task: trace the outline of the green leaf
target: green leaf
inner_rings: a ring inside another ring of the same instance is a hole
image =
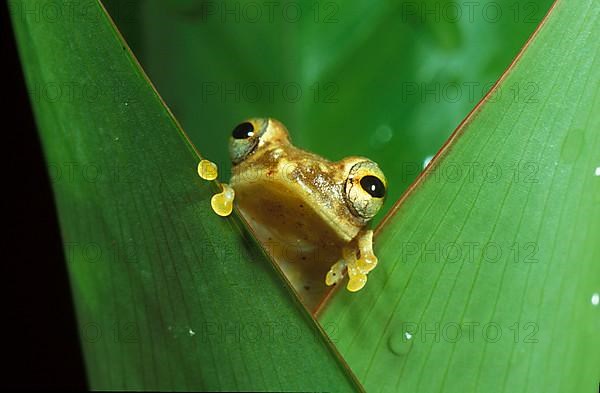
[[[90,385],[94,389],[226,390],[330,390],[351,391],[360,389],[327,341],[318,326],[301,305],[253,239],[247,238],[238,218],[223,219],[211,212],[210,199],[217,187],[200,179],[195,170],[200,158],[150,84],[98,2],[68,3],[60,1],[11,1],[11,11],[27,81],[54,188]]]
[[[282,120],[291,131],[295,144],[334,160],[351,155],[362,155],[377,161],[391,182],[383,212],[387,211],[420,172],[425,159],[435,154],[452,131],[494,83],[516,54],[551,4],[551,0],[463,2],[431,0],[414,2],[400,2],[395,0],[342,2],[305,0],[276,2],[245,0],[233,2],[182,0],[131,2],[123,2],[109,1],[112,11],[151,78],[194,142],[224,169],[230,168],[226,142],[227,132],[244,118],[268,115]]]
[[[597,237],[600,232],[600,59],[600,7],[597,1],[559,0],[542,27],[482,105],[476,108],[381,226],[375,241],[380,264],[370,275],[365,289],[356,295],[340,290],[320,316],[336,345],[367,390],[419,392],[596,392],[600,375],[600,305],[600,248]],[[533,98],[511,94],[516,89],[531,86],[539,93]]]

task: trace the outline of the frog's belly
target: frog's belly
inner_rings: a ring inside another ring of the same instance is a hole
[[[257,236],[299,294],[303,302],[310,310],[314,310],[329,289],[325,284],[325,277],[331,265],[341,258],[341,251],[344,243],[328,223],[302,200],[293,194],[274,187],[266,187],[253,186],[236,186],[236,200],[244,217],[252,227]]]

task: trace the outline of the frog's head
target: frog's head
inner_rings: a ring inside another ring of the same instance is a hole
[[[376,163],[366,158],[353,156],[336,162],[329,161],[321,157],[293,146],[286,127],[277,120],[266,118],[255,118],[246,121],[236,126],[232,132],[229,145],[230,156],[233,164],[232,184],[240,196],[238,200],[242,207],[255,203],[253,211],[264,210],[265,220],[274,215],[275,208],[271,205],[285,206],[285,213],[294,218],[294,222],[309,209],[344,239],[352,239],[363,226],[374,217],[384,203],[387,186],[386,178]],[[313,221],[302,224],[307,228],[319,227]],[[296,211],[295,206],[302,206],[303,211]],[[245,197],[246,193],[252,193],[252,197]],[[268,225],[277,225],[275,221]]]

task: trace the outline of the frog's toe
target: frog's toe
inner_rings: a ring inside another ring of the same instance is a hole
[[[326,274],[325,282],[327,286],[331,286],[339,282],[340,278],[341,275],[337,274],[331,270]]]
[[[355,260],[351,263],[348,264],[348,272],[349,280],[347,285],[347,289],[352,292],[358,291],[364,287],[367,281],[367,275],[368,271],[373,269],[375,264],[377,263],[376,259],[368,258],[361,257],[361,259]]]
[[[211,181],[216,179],[218,176],[218,168],[216,164],[208,160],[203,159],[199,163],[197,169],[198,175],[203,179]]]
[[[356,261],[356,265],[359,271],[364,274],[367,274],[376,267],[378,261],[377,257],[373,254],[369,254],[365,255],[361,255],[361,257]]]
[[[227,216],[231,214],[233,207],[233,203],[235,196],[235,192],[233,188],[227,184],[222,183],[222,192],[214,195],[211,199],[211,206],[214,212],[221,216]]]
[[[326,275],[325,282],[327,286],[330,286],[338,283],[343,277],[343,270],[346,266],[345,261],[341,260],[332,265],[330,269]]]
[[[351,292],[355,292],[361,290],[365,285],[367,281],[367,275],[365,274],[359,273],[349,279],[347,286],[347,290]]]

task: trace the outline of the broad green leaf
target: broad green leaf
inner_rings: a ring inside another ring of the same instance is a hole
[[[334,160],[351,155],[364,155],[377,161],[390,179],[389,197],[383,210],[387,210],[420,172],[425,159],[435,154],[451,132],[488,90],[512,60],[547,10],[551,0],[421,1],[261,1],[246,0],[233,2],[189,0],[155,0],[138,3],[111,1],[112,10],[153,81],[195,143],[223,168],[229,168],[226,139],[230,130],[244,118],[268,115],[282,120],[290,129],[296,144]],[[537,92],[527,85],[516,93],[525,97],[536,96]]]
[[[596,392],[600,378],[600,246],[597,239],[600,231],[600,6],[596,0],[559,0],[537,34],[487,98],[469,117],[379,229],[375,243],[380,265],[370,274],[366,288],[356,295],[339,290],[320,316],[342,354],[367,391],[443,392]],[[536,99],[522,99],[511,94],[511,86],[534,85],[538,92]]]
[[[154,90],[98,2],[11,1],[11,12],[56,199],[90,385],[94,389],[353,391],[359,388],[320,330],[253,240],[244,233],[239,218],[223,219],[212,213],[209,200],[217,187],[200,179],[195,170],[200,158]]]

